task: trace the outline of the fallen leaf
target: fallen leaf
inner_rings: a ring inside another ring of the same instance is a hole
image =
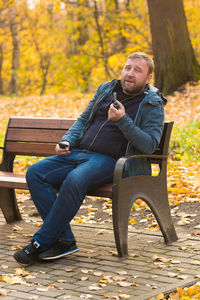
[[[124,287],[127,287],[132,285],[134,284],[129,282],[123,281],[121,282],[117,282],[117,285]]]
[[[130,295],[124,294],[120,294],[118,295],[119,299],[129,299],[130,297]]]
[[[94,275],[98,277],[102,276],[102,272],[94,272]]]
[[[184,280],[188,278],[188,275],[179,275],[176,277]]]
[[[90,269],[82,269],[81,272],[85,274],[87,274],[93,271]]]
[[[182,262],[178,260],[171,260],[171,263],[174,264],[180,264]]]
[[[43,292],[47,292],[48,291],[48,287],[40,287],[36,289],[38,290],[37,291]]]
[[[130,253],[129,256],[134,257],[140,257],[140,255],[138,254]]]
[[[159,261],[164,263],[169,262],[172,260],[164,257],[159,257],[158,255],[154,255],[152,258],[153,261]]]
[[[66,272],[75,272],[75,270],[73,269],[65,269]]]
[[[137,223],[135,219],[133,217],[132,220],[131,218],[129,222],[131,226],[132,225],[133,225]]]
[[[126,275],[127,273],[127,271],[118,271],[117,274],[122,275]]]
[[[3,296],[7,296],[7,294],[6,290],[0,289],[0,295]]]
[[[168,272],[168,276],[171,278],[177,277],[177,274],[172,272]]]
[[[85,281],[89,279],[89,277],[82,277],[81,280],[84,281]]]
[[[164,294],[162,292],[160,295],[159,293],[156,297],[156,300],[161,300],[165,298]]]
[[[12,230],[15,232],[23,230],[22,229],[22,227],[21,227],[17,225],[16,225],[14,226],[13,226]]]
[[[61,279],[56,281],[59,283],[65,283],[67,281],[65,280]]]
[[[98,235],[102,235],[106,232],[104,230],[100,230],[95,234]]]
[[[4,276],[4,275],[0,277],[0,281],[3,281],[9,284],[14,284],[12,285],[17,284],[23,285],[22,284],[26,285],[27,283],[19,277],[17,276]]]
[[[92,285],[87,288],[92,291],[96,291],[100,290],[100,287],[96,285]]]
[[[28,276],[30,273],[27,271],[23,269],[25,268],[15,268],[15,274],[18,276]]]
[[[4,269],[8,269],[8,266],[6,265],[1,265],[1,268]]]
[[[200,261],[192,261],[191,264],[196,265],[200,265]]]

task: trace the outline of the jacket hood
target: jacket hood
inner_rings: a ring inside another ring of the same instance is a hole
[[[155,93],[159,96],[162,101],[164,106],[168,103],[168,101],[162,94],[159,89],[151,85],[149,85],[149,89],[150,91]]]

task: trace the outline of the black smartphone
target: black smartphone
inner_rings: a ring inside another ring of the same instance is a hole
[[[59,142],[59,146],[61,149],[65,149],[67,147],[71,148],[70,147],[70,145],[63,142]],[[69,149],[69,150],[70,150],[71,149]]]
[[[117,93],[115,92],[113,92],[113,99],[114,97],[113,106],[117,109],[119,109],[119,106],[117,102],[116,103],[117,99]]]

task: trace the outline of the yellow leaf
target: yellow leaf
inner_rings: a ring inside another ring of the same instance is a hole
[[[165,298],[164,294],[162,293],[158,295],[157,294],[156,299],[160,300]]]
[[[137,223],[135,219],[131,218],[133,219],[130,219],[129,224],[130,222],[130,225],[136,224]]]
[[[177,292],[179,296],[182,296],[184,292],[182,288],[177,288]]]
[[[0,291],[0,295],[5,296],[7,296],[7,292],[6,291],[1,289]]]
[[[3,281],[9,284],[25,284],[27,283],[20,278],[21,277],[15,276],[12,277],[8,276],[2,276],[1,279],[1,281]]]

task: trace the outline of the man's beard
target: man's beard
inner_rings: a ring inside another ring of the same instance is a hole
[[[144,84],[137,85],[134,81],[133,84],[134,85],[128,86],[125,85],[125,80],[121,80],[121,85],[124,92],[125,93],[128,95],[135,95],[139,93],[145,86],[145,82]]]

